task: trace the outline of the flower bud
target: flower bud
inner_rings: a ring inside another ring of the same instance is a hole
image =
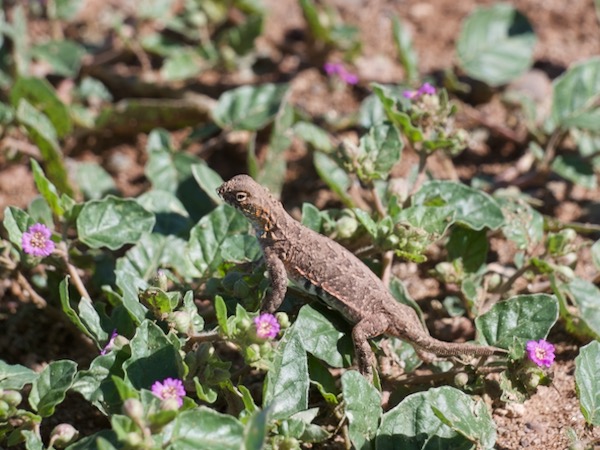
[[[171,322],[176,330],[181,333],[188,333],[192,324],[192,320],[189,313],[182,311],[177,311],[172,314],[172,320]]]
[[[56,426],[52,431],[50,435],[50,446],[58,448],[64,448],[73,442],[78,438],[79,434],[78,430],[71,425],[66,423],[63,423]]]
[[[180,406],[177,398],[167,398],[161,402],[161,409],[165,411],[174,411],[178,410]]]
[[[275,314],[275,318],[276,317],[281,329],[285,329],[289,327],[291,324],[290,320],[286,312],[279,312]]]
[[[2,399],[11,406],[13,407],[17,407],[21,402],[22,401],[22,397],[20,393],[16,391],[10,390],[6,390],[2,396]]]
[[[339,237],[343,239],[349,238],[353,236],[356,231],[358,227],[358,222],[354,217],[345,216],[340,218],[340,219],[336,221],[336,230]]]
[[[144,416],[144,409],[142,403],[137,399],[133,398],[129,398],[124,401],[123,406],[123,413],[130,418],[135,422],[138,422],[142,420]]]
[[[137,449],[138,448],[144,448],[143,443],[144,445],[144,442],[143,437],[139,434],[135,432],[128,432],[125,438],[125,444],[127,448]]]
[[[455,375],[454,379],[454,383],[456,387],[460,388],[464,387],[468,384],[469,380],[469,378],[468,374],[464,372],[460,372]]]
[[[4,420],[8,418],[9,417],[10,405],[6,402],[2,400],[0,400],[0,420]]]
[[[162,290],[166,292],[168,288],[168,279],[166,274],[164,270],[163,270],[158,269],[156,279],[158,287]]]

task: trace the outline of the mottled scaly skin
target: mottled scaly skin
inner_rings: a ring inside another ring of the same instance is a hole
[[[427,352],[442,356],[450,356],[464,354],[482,356],[505,352],[495,347],[443,342],[431,337],[413,309],[396,301],[379,278],[351,252],[336,242],[302,225],[287,214],[281,203],[270,194],[268,190],[246,175],[238,175],[222,185],[217,193],[228,203],[243,213],[254,226],[264,255],[272,286],[262,303],[262,311],[274,313],[282,303],[287,287],[287,277],[306,289],[315,293],[331,307],[337,310],[354,326],[352,334],[359,370],[369,378],[372,374],[372,365],[376,361],[367,340],[383,334],[395,336],[412,344],[420,353]]]

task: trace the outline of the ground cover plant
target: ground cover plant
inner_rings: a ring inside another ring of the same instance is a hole
[[[518,445],[543,448],[592,447],[600,419],[600,316],[598,204],[600,60],[591,56],[547,78],[549,95],[541,99],[517,82],[532,72],[537,34],[528,15],[507,3],[474,8],[465,15],[455,39],[455,63],[435,72],[422,70],[409,19],[386,11],[390,52],[400,75],[393,80],[365,76],[360,64],[364,49],[360,30],[334,2],[292,1],[302,26],[277,46],[265,45],[270,5],[257,1],[195,1],[153,0],[137,6],[68,0],[7,4],[1,18],[0,102],[4,175],[18,166],[35,189],[24,202],[8,201],[3,211],[1,253],[3,342],[0,348],[0,443],[1,447],[90,449],[137,448],[274,448],[514,448]],[[271,190],[303,224],[344,244],[380,276],[398,301],[411,307],[439,339],[491,345],[507,350],[506,356],[422,361],[409,343],[388,336],[370,341],[379,362],[372,380],[355,371],[350,325],[314,297],[291,283],[282,309],[274,315],[258,312],[270,284],[258,244],[248,220],[220,199],[215,189],[236,173],[247,173]],[[525,413],[518,408],[558,388],[558,375],[570,370],[569,419],[537,444],[506,430]],[[508,162],[496,174],[477,169],[460,173],[470,159],[485,165],[478,152],[491,159],[508,152]],[[574,218],[555,213],[548,198],[584,205]],[[490,122],[478,109],[495,102],[514,122]],[[42,341],[60,348],[45,354]]]

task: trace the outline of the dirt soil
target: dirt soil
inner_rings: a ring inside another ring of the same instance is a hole
[[[479,5],[491,5],[491,1],[457,0],[330,0],[325,3],[337,7],[344,19],[360,28],[363,50],[354,67],[361,80],[357,87],[327,95],[326,82],[321,70],[302,54],[304,21],[296,0],[266,0],[269,12],[264,34],[257,43],[261,51],[276,62],[280,77],[292,77],[292,97],[297,106],[315,116],[332,115],[356,110],[371,81],[391,83],[403,81],[403,72],[397,61],[393,44],[390,17],[396,14],[408,24],[413,34],[422,75],[436,74],[456,63],[455,45],[462,20]],[[574,360],[580,345],[558,328],[549,338],[557,344],[557,360],[551,369],[553,381],[550,386],[542,388],[523,404],[508,404],[492,401],[493,415],[498,427],[497,449],[536,449],[597,448],[600,432],[586,426],[580,410],[574,384]],[[592,0],[524,0],[512,2],[532,21],[538,38],[535,54],[535,67],[540,70],[523,82],[541,104],[548,99],[549,82],[572,63],[600,54],[600,30]],[[50,305],[42,312],[29,302],[23,284],[11,279],[2,279],[0,285],[0,359],[38,369],[51,360],[66,358],[76,360],[82,366],[89,364],[93,354],[79,333],[58,317],[61,313]],[[523,152],[524,125],[507,110],[496,95],[482,105],[462,104],[459,119],[474,135],[485,135],[451,163],[442,159],[433,160],[430,169],[437,177],[460,179],[468,183],[473,176],[509,176]],[[145,134],[121,139],[104,139],[97,142],[81,141],[64,143],[68,159],[100,161],[110,171],[123,195],[138,195],[146,186],[143,173]],[[528,186],[528,193],[540,200],[542,211],[563,221],[599,222],[600,193],[572,186],[553,178],[549,184]],[[336,203],[316,174],[305,149],[295,145],[287,152],[288,173],[283,195],[284,204],[294,213],[304,201],[311,201],[321,208]],[[25,208],[36,193],[26,156],[14,161],[4,150],[0,155],[0,211],[9,204]],[[56,420],[71,420],[85,435],[107,426],[106,420],[81,399],[71,395],[59,409]],[[425,271],[407,263],[398,263],[394,270],[405,282],[411,294],[428,311],[426,303],[440,295],[440,287]],[[228,150],[220,152],[197,150],[225,179],[245,170],[245,158],[236,142],[227,142]],[[78,17],[87,33],[94,33],[94,21],[111,1],[89,0]],[[198,80],[207,91],[214,87],[215,98],[228,83],[239,83],[242,79],[230,74],[226,80],[208,72]],[[587,279],[593,270],[588,252],[581,255],[576,271]],[[511,260],[511,252],[498,247],[496,254],[500,263]],[[404,174],[412,157],[408,152],[394,174]],[[39,23],[33,29],[32,40],[46,31],[47,25]],[[26,154],[36,154],[23,138],[21,145]],[[443,325],[429,324],[435,335]],[[358,139],[350,132],[347,138]]]

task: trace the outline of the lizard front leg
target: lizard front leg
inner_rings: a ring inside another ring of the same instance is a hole
[[[269,276],[271,282],[271,286],[262,302],[261,308],[261,312],[274,313],[279,307],[283,301],[287,288],[287,273],[283,262],[274,252],[267,248],[263,251],[265,258],[266,266]]]
[[[366,317],[357,323],[352,330],[352,337],[355,349],[355,353],[359,370],[367,379],[372,380],[372,368],[375,363],[375,357],[368,340],[385,333],[389,325],[387,314],[380,313]]]

